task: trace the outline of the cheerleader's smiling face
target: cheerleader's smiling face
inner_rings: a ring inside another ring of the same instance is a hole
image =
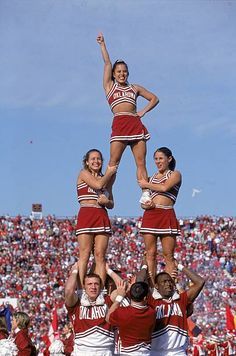
[[[91,151],[93,152],[90,152],[89,156],[86,162],[87,169],[92,172],[96,172],[100,173],[102,168],[103,160],[100,153],[96,151]]]
[[[113,69],[113,77],[116,81],[117,82],[121,85],[125,85],[127,84],[128,76],[129,74],[127,65],[124,63],[117,63]]]
[[[159,152],[157,151],[154,156],[154,160],[159,172],[162,173],[167,172],[165,171],[169,170],[169,165],[172,159],[172,156],[168,157],[162,152]]]

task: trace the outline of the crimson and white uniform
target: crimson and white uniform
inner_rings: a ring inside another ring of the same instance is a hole
[[[219,352],[217,343],[213,342],[209,342],[211,343],[207,343],[205,347],[206,349],[206,355],[211,356],[219,356]]]
[[[227,340],[220,343],[220,344],[222,355],[223,356],[230,356],[235,355],[235,353],[233,345],[229,340]]]
[[[110,142],[117,141],[125,141],[129,143],[140,140],[146,140],[150,139],[150,135],[137,114],[128,112],[121,112],[119,113],[115,113],[112,125],[112,131],[111,135]],[[113,111],[114,107],[119,104],[126,103],[132,104],[136,110],[137,92],[135,88],[132,84],[128,84],[125,86],[121,86],[116,82],[114,82],[113,86],[107,95],[107,99],[111,109]]]
[[[114,117],[112,125],[112,131],[111,135],[110,142],[117,141],[125,141],[129,144],[135,141],[144,140],[146,141],[150,139],[150,135],[147,130],[145,126],[142,123],[139,116],[137,114],[127,113],[118,113],[120,114],[115,114]]]
[[[89,205],[81,206],[80,208],[77,219],[76,231],[76,235],[87,233],[91,233],[95,234],[100,233],[104,233],[111,234],[111,227],[109,218],[107,212],[105,208],[96,204],[97,200],[98,200],[99,194],[107,194],[107,190],[101,190],[97,191],[88,186],[87,183],[84,182],[77,185],[77,189],[78,201],[81,202],[85,200],[94,200],[94,205],[88,206]]]
[[[192,355],[193,354],[192,356],[203,356],[205,355],[205,351],[203,349],[202,345],[196,344],[194,344],[193,347],[193,351]]]
[[[15,330],[14,339],[14,343],[16,344],[18,351],[18,356],[36,356],[36,349],[32,342],[32,341],[28,333],[28,329],[26,328],[22,329],[16,328]]]
[[[181,185],[181,183],[177,183],[179,184],[174,185],[169,191],[165,192],[152,191],[151,194],[151,198],[153,198],[156,196],[161,195],[170,198],[175,204],[177,197],[178,193]],[[150,179],[150,183],[155,184],[163,184],[170,178],[173,171],[169,170],[160,178],[157,178],[158,173],[155,173]]]
[[[87,183],[83,182],[77,185],[77,193],[78,201],[79,203],[83,201],[84,200],[94,200],[96,203],[100,194],[106,194],[104,195],[108,196],[108,191],[105,189],[96,190],[88,186]]]
[[[142,306],[132,302],[132,305],[125,307],[121,306],[117,309],[110,315],[109,322],[114,326],[118,327],[118,331],[117,352],[118,355],[130,355],[135,356],[146,355],[150,355],[151,343],[151,337],[152,333],[155,323],[156,318],[154,309],[148,306]]]
[[[69,316],[73,325],[75,337],[74,342],[74,349],[75,355],[108,355],[106,356],[112,355],[114,348],[114,334],[112,326],[106,322],[105,317],[109,307],[112,303],[109,297],[105,297],[105,303],[101,305],[82,306],[79,300],[74,307],[70,307],[66,306],[68,311]]]
[[[161,297],[160,293],[156,293],[156,299],[150,296],[148,299],[148,304],[156,310],[156,322],[152,338],[151,355],[166,356],[177,356],[186,355],[186,351],[188,346],[188,334],[187,319],[186,310],[189,303],[186,291],[179,294],[176,291],[172,297],[173,298],[165,299]]]
[[[157,206],[153,209],[145,210],[142,220],[142,224],[140,229],[140,233],[143,234],[148,233],[158,235],[180,235],[180,227],[173,208],[172,206],[155,205]],[[151,199],[159,195],[167,197],[171,199],[175,204],[181,183],[179,183],[166,192],[151,191]],[[157,178],[157,173],[150,178],[150,182],[153,184],[164,184],[166,180],[168,180],[173,172],[169,169],[162,178]]]
[[[136,88],[131,84],[127,84],[126,86],[122,86],[120,85],[115,81],[111,89],[107,95],[107,100],[112,111],[116,105],[124,103],[128,103],[132,104],[136,109],[137,92]]]

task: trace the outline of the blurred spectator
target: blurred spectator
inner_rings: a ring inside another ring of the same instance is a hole
[[[32,341],[42,353],[45,348],[44,337],[48,333],[52,309],[56,304],[60,323],[59,328],[61,332],[67,321],[67,315],[64,305],[64,284],[71,266],[76,262],[79,253],[78,244],[75,234],[76,218],[66,218],[60,219],[50,215],[40,220],[33,221],[28,217],[16,216],[18,217],[1,216],[0,221],[0,298],[9,297],[18,298],[19,309],[28,313],[32,321],[33,329]],[[236,228],[235,218],[228,217],[200,216],[193,219],[180,219],[181,236],[177,238],[176,258],[194,270],[206,279],[205,287],[195,304],[192,318],[201,329],[203,337],[207,340],[211,335],[215,335],[221,339],[226,339],[225,305],[229,305],[234,313],[236,309],[236,280],[235,276]],[[108,262],[111,268],[119,270],[124,278],[140,269],[144,249],[143,240],[139,233],[141,218],[133,218],[111,217],[112,230],[107,257]],[[158,271],[163,270],[163,259],[161,255],[157,256]],[[158,241],[157,249],[161,252],[161,246]],[[180,280],[185,289],[186,281]],[[213,242],[209,244],[209,235]]]
[[[66,356],[70,356],[73,351],[74,347],[74,340],[73,327],[71,323],[72,322],[68,322],[64,327],[62,331],[62,339],[64,346],[64,352]]]
[[[57,340],[53,341],[53,342],[49,348],[49,350],[50,356],[54,356],[53,355],[57,356],[61,356],[65,355],[64,350],[64,346],[62,341],[60,340]]]
[[[14,312],[12,323],[12,330],[13,338],[18,350],[18,356],[36,356],[36,349],[32,342],[30,337],[28,333],[28,329],[30,324],[30,319],[28,315],[24,312]]]
[[[0,340],[5,339],[7,339],[9,335],[7,328],[7,324],[6,321],[5,316],[0,316]]]

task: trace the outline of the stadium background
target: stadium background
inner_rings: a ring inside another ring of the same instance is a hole
[[[59,334],[66,321],[66,313],[64,305],[64,283],[72,264],[76,261],[79,252],[77,240],[75,234],[75,218],[58,218],[49,215],[41,220],[33,220],[28,217],[16,216],[18,217],[2,216],[0,220],[0,298],[17,298],[19,307],[30,314],[32,321],[31,329],[33,338],[39,349],[43,350],[45,346],[44,342],[47,338],[52,319],[52,311],[56,307],[59,323]],[[235,234],[236,230],[235,219],[231,217],[200,216],[194,219],[180,219],[181,231],[176,250],[176,258],[205,277],[207,281],[205,286],[194,305],[192,320],[201,331],[200,335],[204,342],[221,342],[229,336],[233,331],[228,329],[226,313],[226,308],[230,308],[231,312],[235,315],[236,305],[235,253],[236,245]],[[143,243],[139,232],[140,218],[111,217],[113,233],[107,254],[107,258],[112,267],[120,270],[124,278],[139,269],[143,254]],[[162,255],[158,256],[158,268],[160,271],[163,267]],[[180,277],[179,282],[183,288],[187,287],[186,279]]]

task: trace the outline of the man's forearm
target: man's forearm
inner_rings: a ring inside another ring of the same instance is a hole
[[[120,295],[117,295],[113,303],[109,309],[107,314],[106,317],[106,321],[109,322],[110,315],[120,306],[120,304],[122,301],[124,297]]]
[[[78,268],[73,268],[69,277],[66,283],[65,288],[65,299],[66,305],[71,306],[75,304],[78,299],[78,298],[75,294],[78,284]]]
[[[180,264],[179,263],[177,267],[179,271],[181,271],[191,280],[192,284],[188,290],[187,289],[187,294],[189,301],[193,302],[196,298],[202,289],[205,283],[205,281],[202,277],[186,267]]]

